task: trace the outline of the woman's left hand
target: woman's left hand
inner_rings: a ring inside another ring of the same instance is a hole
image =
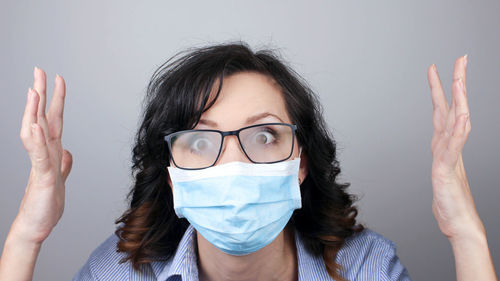
[[[432,170],[433,200],[432,206],[433,212],[442,233],[452,241],[478,234],[485,234],[485,229],[476,209],[467,178],[462,158],[462,151],[471,127],[465,82],[467,61],[467,56],[457,58],[454,68],[452,87],[452,99],[451,106],[448,105],[435,64],[428,68],[428,78],[431,91],[433,106],[433,119],[434,133],[431,144],[431,148],[433,157]]]

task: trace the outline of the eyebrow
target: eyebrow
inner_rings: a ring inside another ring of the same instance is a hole
[[[274,114],[268,112],[264,112],[247,118],[245,122],[247,122],[244,124],[250,124],[255,122],[266,117],[272,116],[276,118],[282,122],[283,123],[285,123],[280,117]],[[200,119],[198,123],[198,124],[202,125],[206,125],[214,127],[218,127],[218,124],[215,122],[211,120],[205,119]]]

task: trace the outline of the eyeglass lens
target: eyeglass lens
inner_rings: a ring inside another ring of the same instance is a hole
[[[286,159],[290,155],[293,142],[293,130],[289,125],[265,125],[252,127],[241,130],[239,136],[243,149],[251,161],[265,163],[270,162],[274,162]],[[213,165],[217,159],[222,143],[222,136],[219,132],[205,131],[187,131],[174,136],[171,140],[171,148],[172,156],[177,166],[184,168],[201,168]]]

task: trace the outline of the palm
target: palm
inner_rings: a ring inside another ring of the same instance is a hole
[[[23,118],[20,136],[31,160],[32,165],[28,182],[15,224],[28,239],[40,243],[45,240],[61,217],[64,209],[65,187],[65,181],[71,169],[72,163],[72,156],[67,150],[63,150],[61,142],[65,93],[65,83],[62,77],[56,77],[53,96],[48,113],[45,115],[46,91],[46,82],[45,73],[39,69],[35,69],[33,89],[29,95]],[[30,127],[33,123],[38,125],[34,128]]]

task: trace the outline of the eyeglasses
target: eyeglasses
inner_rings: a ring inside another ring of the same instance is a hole
[[[236,135],[239,143],[244,153],[249,160],[254,163],[274,163],[287,160],[292,154],[297,126],[292,124],[280,123],[265,123],[245,127],[231,131],[224,131],[208,129],[190,130],[185,130],[173,133],[164,137],[168,144],[171,159],[178,168],[190,170],[201,169],[207,168],[215,165],[220,155],[223,145],[224,137],[232,135]]]

